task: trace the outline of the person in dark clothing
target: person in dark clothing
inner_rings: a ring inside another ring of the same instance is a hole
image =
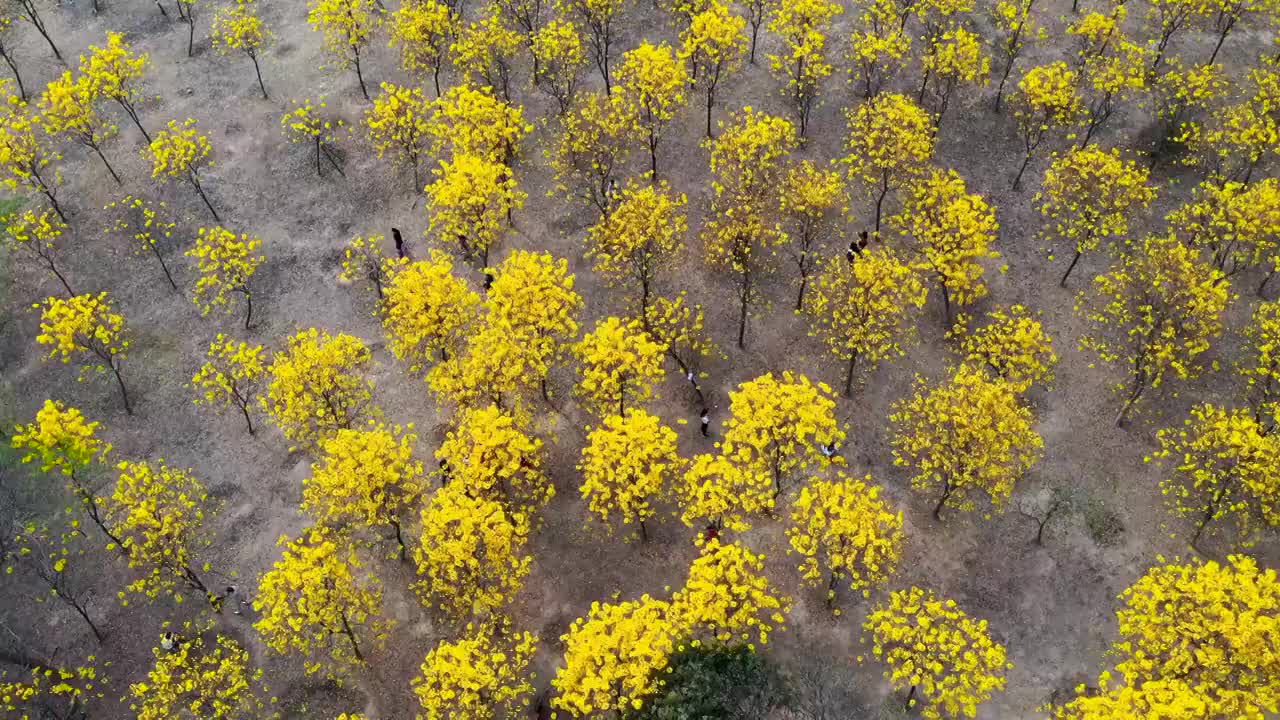
[[[395,246],[399,258],[403,259],[407,257],[404,246],[404,242],[400,230],[393,227],[392,232]]]
[[[849,247],[846,253],[846,259],[851,263],[864,252],[869,243],[869,234],[865,229],[858,233],[858,238],[850,242]]]
[[[700,415],[701,433],[704,437],[709,437],[709,432],[708,432],[710,423],[709,410],[704,407],[701,411]]]

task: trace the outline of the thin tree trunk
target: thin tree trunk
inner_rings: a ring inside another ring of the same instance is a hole
[[[648,539],[647,530],[644,519],[638,522],[641,533],[642,538],[642,542],[648,543]]]
[[[936,521],[941,521],[940,513],[954,488],[948,479],[945,483],[943,492],[933,511],[933,516]]]
[[[91,630],[100,646],[104,639],[104,635],[90,617],[84,607],[79,603],[68,596],[60,593],[57,596],[64,599],[68,605],[74,609],[82,618]]]
[[[856,363],[858,358],[858,354],[855,350],[851,355],[848,363],[844,393],[845,397],[850,397],[851,395]]]
[[[1082,255],[1081,251],[1077,249],[1073,258],[1073,259],[1062,276],[1059,283],[1060,287],[1065,287],[1068,278]]]
[[[172,276],[168,267],[164,260],[162,255],[157,247],[153,244],[151,247],[154,255],[156,256],[158,261],[167,280],[170,284],[173,290],[178,290],[178,287]]]
[[[43,21],[39,15],[33,3],[33,0],[22,0],[23,9],[26,11],[28,18],[48,44],[53,52],[57,60],[64,61],[58,48],[49,35]]]
[[[252,294],[246,291],[244,293],[246,300],[246,313],[244,327],[247,331],[250,327],[253,313]]]
[[[195,170],[190,170],[188,178],[211,213],[216,222],[221,222],[220,216],[207,197],[197,177]]]
[[[1275,270],[1272,270],[1267,273],[1262,282],[1258,287],[1256,293],[1258,297],[1263,297],[1264,290],[1269,281],[1275,273]]]
[[[194,8],[187,11],[187,23],[189,27],[188,57],[193,57],[194,27],[195,18],[193,12]]]
[[[239,405],[246,423],[248,432],[251,436],[256,434],[255,429],[247,409],[247,403]]]
[[[122,184],[122,181],[101,150],[96,144],[89,146],[93,149],[118,185]]]
[[[758,35],[760,24],[756,23],[752,23],[752,30],[749,62],[752,66],[756,64],[756,51]]]
[[[440,74],[441,68],[439,62],[433,69],[433,79],[436,97],[439,98],[441,94],[440,79]]]
[[[116,98],[117,101],[130,117],[133,121],[144,137],[149,146],[152,141],[151,136],[141,122],[140,118],[132,104],[119,98]]]
[[[389,522],[394,529],[395,537],[399,545],[399,558],[401,562],[407,561],[407,547],[403,538],[401,526],[398,521],[393,519]]]
[[[249,55],[254,64],[255,72],[264,100],[270,100],[269,96],[264,84],[260,70],[259,62],[256,56],[256,52]]]
[[[1223,28],[1215,45],[1215,47],[1206,65],[1212,65],[1216,60],[1216,58],[1228,35],[1231,31],[1235,23],[1235,18],[1232,18]]]
[[[314,138],[315,150],[315,163],[318,177],[323,177],[321,161],[321,142],[322,144],[321,137],[317,136]]]
[[[1118,427],[1122,426],[1131,408],[1145,391],[1145,383],[1142,372],[1136,370],[1134,380],[1134,386],[1129,396],[1119,412],[1114,424]]]
[[[344,633],[348,638],[352,646],[353,652],[357,661],[363,663],[364,660],[353,631],[350,626],[344,611],[340,615]]]
[[[13,73],[15,80],[20,90],[21,97],[24,102],[28,102],[28,97],[23,80],[16,65],[12,59],[8,51],[0,51],[0,57],[2,57]]]
[[[881,191],[877,198],[875,208],[875,229],[876,237],[879,238],[880,234],[882,218],[882,208],[883,202],[887,195],[888,189],[888,182],[886,177],[882,183]]]
[[[363,77],[359,51],[359,47],[353,44],[354,58],[355,62],[354,62],[360,87],[364,98],[367,102],[370,100]]]
[[[56,276],[68,293],[69,297],[74,297],[76,294],[69,285],[65,278],[56,268],[51,262],[49,266],[50,271]]]
[[[1032,154],[1029,150],[1025,155],[1021,166],[1013,181],[1012,189],[1017,190],[1020,186],[1022,177],[1030,162],[1032,157]]]
[[[745,335],[747,323],[748,303],[748,292],[744,291],[741,293],[740,316],[737,342],[739,349],[745,349]]]
[[[110,361],[110,366],[117,381],[118,385],[126,411],[126,415],[132,415],[133,413],[128,393],[120,372],[117,366],[115,357],[113,356]]]
[[[713,135],[712,130],[713,94],[713,89],[708,89],[706,107],[706,137],[711,139]]]

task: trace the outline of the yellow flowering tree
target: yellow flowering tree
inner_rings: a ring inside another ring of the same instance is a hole
[[[997,0],[991,11],[991,18],[998,34],[994,43],[995,51],[1003,61],[1003,68],[998,86],[994,107],[996,112],[1000,111],[1006,85],[1014,67],[1021,56],[1027,38],[1040,39],[1047,37],[1047,32],[1037,21],[1032,12],[1036,0]]]
[[[44,716],[46,712],[55,712],[63,716],[74,716],[83,712],[87,703],[105,697],[104,685],[108,684],[108,677],[99,669],[97,657],[90,655],[79,665],[61,665],[49,667],[40,664],[30,668],[25,680],[8,680],[0,675],[0,711],[22,714],[16,717],[31,718],[30,711],[35,708]]]
[[[264,352],[263,346],[236,341],[220,333],[210,344],[205,361],[191,379],[190,384],[197,392],[195,404],[219,405],[238,408],[244,417],[249,435],[256,433],[249,411],[250,405],[254,405],[265,369],[262,357]]]
[[[1209,252],[1214,265],[1228,276],[1261,265],[1269,265],[1268,272],[1258,290],[1259,296],[1275,270],[1277,251],[1280,247],[1280,182],[1273,177],[1247,184],[1230,181],[1220,183],[1212,180],[1205,181],[1196,187],[1190,200],[1167,216],[1170,226],[1184,240]]]
[[[825,58],[826,31],[832,20],[843,12],[842,4],[830,0],[794,0],[778,4],[770,19],[769,30],[782,39],[781,52],[767,55],[771,71],[786,83],[783,92],[796,112],[799,136],[805,138],[811,113],[819,97],[821,83],[833,72],[833,67]]]
[[[143,681],[130,685],[130,708],[139,720],[167,720],[188,713],[211,720],[246,720],[262,717],[266,706],[262,698],[267,689],[261,685],[262,669],[252,668],[248,651],[232,638],[219,634],[208,645],[204,637],[197,635],[169,650],[154,647],[155,662]]]
[[[613,83],[610,71],[610,59],[616,32],[615,21],[623,4],[620,0],[555,0],[555,11],[558,16],[574,19],[578,25],[586,29],[592,58],[603,78],[606,94],[610,94]]]
[[[1274,653],[1268,652],[1277,632],[1271,619],[1280,605],[1280,587],[1274,569],[1259,569],[1255,560],[1244,555],[1230,555],[1225,563],[1163,559],[1119,596],[1124,605],[1117,613],[1120,637],[1111,650],[1118,659],[1114,671],[1104,671],[1100,677],[1101,694],[1082,694],[1055,712],[1056,720],[1118,719],[1156,712],[1181,717],[1262,717],[1280,702],[1280,682],[1276,681]]]
[[[706,95],[706,137],[712,138],[712,116],[717,90],[723,81],[740,70],[747,50],[746,20],[732,13],[727,3],[722,0],[710,0],[705,9],[691,16],[688,27],[680,34],[681,46],[678,56],[691,66],[692,85]]]
[[[453,273],[453,260],[445,253],[433,249],[426,260],[410,262],[398,268],[388,283],[382,307],[382,324],[391,350],[398,359],[408,362],[411,372],[420,372],[434,361],[437,355],[447,358],[458,353],[479,311],[480,298],[465,282]]]
[[[776,13],[781,4],[780,0],[749,0],[744,4],[748,15],[747,20],[751,27],[751,40],[749,52],[749,61],[751,65],[756,65],[756,50],[760,28]]]
[[[1086,147],[1096,132],[1114,113],[1119,103],[1127,101],[1146,89],[1147,68],[1146,64],[1147,52],[1144,47],[1125,38],[1117,30],[1108,45],[1109,50],[1102,55],[1091,57],[1084,63],[1080,79],[1087,88],[1085,132],[1078,147]]]
[[[559,693],[550,701],[553,707],[564,711],[573,717],[586,717],[607,712],[622,713],[643,707],[645,697],[657,689],[657,683],[683,629],[677,625],[669,603],[645,595],[636,600],[603,604],[593,601],[588,617],[576,619],[562,638],[565,648],[563,665],[552,680],[552,687]]]
[[[953,600],[940,598],[932,592],[914,586],[891,594],[888,602],[876,606],[863,623],[863,630],[870,636],[874,657],[888,665],[885,675],[897,690],[908,690],[905,706],[909,709],[919,704],[922,716],[931,720],[940,720],[944,717],[976,718],[977,706],[1005,687],[1005,672],[1013,666],[1008,663],[1005,647],[991,638],[987,621],[974,619],[957,606]]]
[[[1197,525],[1191,544],[1195,548],[1209,523],[1230,518],[1237,527],[1239,538],[1247,545],[1253,543],[1257,525],[1280,525],[1280,443],[1261,426],[1248,409],[1226,409],[1207,402],[1193,406],[1183,428],[1164,428],[1158,434],[1161,448],[1146,459],[1168,467],[1161,481],[1161,488],[1175,515],[1196,519]]]
[[[514,72],[515,61],[521,49],[523,40],[520,34],[506,25],[499,8],[490,6],[482,20],[458,28],[450,48],[454,64],[460,72],[464,84],[482,80],[496,93],[500,93],[503,100],[511,101],[511,77]]]
[[[53,164],[62,157],[42,143],[37,133],[40,128],[40,118],[28,111],[25,104],[11,98],[7,112],[0,112],[0,184],[12,191],[21,189],[43,195],[63,223],[69,222],[57,199],[57,193],[63,182],[61,170]],[[4,88],[0,88],[0,96],[8,93]]]
[[[530,518],[550,501],[556,492],[554,486],[542,467],[542,441],[530,435],[511,414],[494,405],[464,409],[459,415],[453,428],[449,430],[435,455],[441,466],[442,482],[455,486],[471,497],[500,503],[512,516],[522,514]]]
[[[121,199],[107,204],[103,210],[120,212],[116,221],[106,227],[106,231],[126,234],[138,244],[137,252],[151,254],[156,258],[169,283],[174,290],[179,289],[165,261],[161,244],[171,238],[177,224],[168,213],[168,205],[163,202],[150,202],[142,198],[131,195],[127,195]]]
[[[456,155],[451,161],[442,161],[435,171],[436,179],[425,188],[430,219],[429,232],[434,233],[441,244],[450,245],[457,244],[466,260],[477,254],[483,267],[487,268],[489,252],[498,239],[512,212],[522,207],[527,195],[521,191],[509,166],[475,155]]]
[[[257,237],[242,233],[238,235],[220,226],[210,228],[199,228],[196,245],[187,251],[186,255],[195,259],[200,276],[195,285],[193,300],[205,316],[216,307],[226,306],[230,313],[230,294],[235,293],[243,294],[246,302],[245,329],[250,327],[252,316],[252,293],[248,283],[265,258],[258,251],[262,241]]]
[[[380,86],[382,92],[375,99],[365,118],[367,136],[379,158],[390,155],[412,169],[415,192],[421,188],[420,171],[420,159],[426,150],[431,109],[430,103],[418,88],[403,87],[384,81]]]
[[[286,351],[276,353],[267,371],[269,378],[265,396],[259,398],[259,404],[289,440],[301,446],[314,446],[322,439],[342,429],[350,429],[371,411],[372,382],[364,377],[363,372],[371,361],[371,352],[358,338],[344,334],[334,335],[312,328],[300,332],[289,338]]]
[[[688,101],[685,90],[689,80],[688,71],[671,47],[664,43],[655,46],[643,41],[638,47],[624,54],[622,67],[618,70],[618,94],[645,134],[651,159],[650,178],[655,181],[658,177],[658,149],[668,126]]]
[[[1280,125],[1268,109],[1274,106],[1272,102],[1251,98],[1217,108],[1204,121],[1185,123],[1174,140],[1186,147],[1187,153],[1182,159],[1183,163],[1199,168],[1207,178],[1218,182],[1233,181],[1248,183],[1259,166],[1265,159],[1275,155],[1280,148]]]
[[[117,134],[118,127],[99,113],[97,105],[98,93],[92,78],[83,74],[74,77],[69,70],[47,84],[38,101],[39,120],[45,132],[51,137],[65,136],[93,151],[99,157],[117,184],[122,182],[103,152],[102,145]]]
[[[14,57],[13,39],[11,35],[13,30],[15,18],[6,16],[0,19],[0,59],[3,59],[14,76],[14,80],[18,87],[21,100],[26,103],[29,99],[26,88]]]
[[[1185,123],[1197,121],[1222,99],[1226,96],[1230,86],[1221,65],[1203,65],[1187,64],[1175,56],[1166,60],[1166,68],[1149,83],[1152,94],[1152,110],[1162,123],[1151,150],[1151,162],[1153,167],[1163,156],[1173,154],[1181,149],[1174,140]]]
[[[203,484],[187,470],[167,466],[162,458],[150,462],[122,462],[118,464],[119,477],[107,506],[108,522],[121,537],[129,566],[142,575],[125,587],[126,591],[140,594],[149,599],[165,596],[182,603],[185,590],[199,593],[216,612],[221,610],[222,596],[202,574],[210,571],[209,564],[199,562],[198,557],[211,543],[209,532],[204,526],[213,505]]]
[[[783,242],[785,237],[777,228],[773,216],[779,203],[777,193],[784,168],[783,160],[798,144],[794,126],[789,121],[747,107],[731,115],[729,124],[718,137],[704,142],[711,152],[712,185],[715,193],[711,213],[702,230],[706,263],[714,269],[725,271],[734,277],[739,305],[738,346],[744,349],[748,317],[753,307],[764,300],[759,284],[774,267],[775,247]]]
[[[147,142],[151,142],[152,138],[141,122],[137,105],[150,98],[142,81],[150,65],[149,53],[136,53],[130,44],[125,41],[123,33],[107,32],[107,44],[101,47],[89,45],[89,55],[80,55],[80,71],[89,78],[94,96],[113,100],[121,107],[135,124]]]
[[[664,348],[653,340],[643,328],[643,324],[635,320],[626,322],[616,317],[609,317],[601,321],[572,348],[579,362],[580,379],[575,387],[575,393],[592,414],[602,416],[615,412],[620,415],[626,411],[628,399],[636,406],[652,397],[654,384],[661,379]]]
[[[529,517],[519,512],[511,513],[501,504],[491,499],[472,497],[461,484],[453,483],[438,491],[422,511],[420,540],[413,553],[419,579],[414,586],[425,604],[436,606],[450,620],[460,623],[473,616],[486,617],[498,612],[511,602],[522,586],[533,559],[527,552],[530,529]]]
[[[643,322],[650,337],[665,349],[666,355],[674,361],[686,377],[698,378],[700,365],[707,359],[715,355],[723,355],[706,336],[704,328],[705,314],[701,305],[689,302],[686,293],[682,291],[674,297],[655,297],[647,309]],[[701,389],[695,385],[695,390],[700,400],[704,399]]]
[[[588,248],[586,256],[594,262],[593,269],[604,276],[609,284],[616,287],[633,282],[639,285],[640,292],[639,315],[647,316],[654,283],[659,274],[673,266],[683,247],[687,224],[684,210],[687,204],[687,196],[673,192],[667,182],[645,183],[629,181],[616,196],[614,209],[589,229],[587,235]]]
[[[23,452],[22,463],[39,462],[41,472],[56,471],[64,477],[69,490],[81,504],[89,517],[118,550],[122,545],[121,538],[107,526],[106,512],[86,472],[95,462],[104,462],[112,446],[98,437],[97,432],[100,423],[88,421],[80,410],[57,401],[45,400],[32,423],[15,427],[10,438],[10,446]]]
[[[166,129],[160,131],[144,152],[152,165],[153,178],[180,179],[186,180],[197,192],[217,223],[222,221],[206,195],[199,178],[199,169],[213,165],[209,159],[212,149],[208,136],[198,132],[195,119],[188,118],[181,123],[171,120]]]
[[[380,15],[381,11],[376,0],[308,0],[308,22],[313,29],[323,34],[325,48],[339,67],[354,67],[365,101],[369,98],[362,72],[361,50],[367,47],[381,20]]]
[[[783,222],[782,228],[787,240],[786,248],[796,265],[800,280],[795,310],[800,311],[803,307],[807,286],[818,259],[818,253],[828,240],[843,238],[844,232],[839,217],[847,211],[847,198],[843,181],[839,173],[832,169],[820,166],[809,160],[803,160],[789,165],[782,179],[779,194],[779,208]]]
[[[21,214],[11,214],[0,217],[0,221],[4,226],[3,244],[12,255],[20,255],[53,274],[62,285],[69,297],[76,294],[58,266],[62,237],[68,229],[54,210],[45,210],[40,213],[25,209]]]
[[[898,18],[895,0],[874,0],[856,22],[855,29],[851,32],[845,54],[849,65],[850,83],[861,88],[863,100],[869,100],[880,93],[888,81],[907,64],[911,43],[911,35],[905,31]]]
[[[884,212],[883,204],[890,192],[909,187],[925,169],[934,149],[935,128],[929,114],[906,96],[894,93],[881,93],[873,96],[854,109],[846,111],[849,133],[845,158],[851,183],[874,200],[875,216],[874,232],[879,236]]]
[[[344,173],[331,148],[336,142],[335,132],[343,127],[343,120],[329,117],[324,113],[328,105],[322,100],[316,103],[309,99],[293,100],[293,109],[283,115],[281,119],[282,130],[291,143],[308,143],[313,145],[315,150],[315,163],[317,175],[323,175],[321,160],[323,155],[340,175]]]
[[[764,573],[764,556],[752,552],[737,542],[723,544],[717,539],[711,539],[702,546],[700,555],[691,565],[683,587],[673,594],[669,610],[674,622],[696,638],[701,635],[719,642],[749,641],[753,636],[762,644],[766,644],[775,627],[785,630],[785,616],[790,611],[791,599],[781,594]]]
[[[560,117],[559,131],[544,152],[554,172],[555,185],[547,195],[575,196],[588,200],[602,217],[609,214],[614,198],[614,190],[620,173],[631,151],[631,139],[638,132],[634,117],[627,113],[621,99],[596,93],[586,93],[578,96],[575,105]]]
[[[461,404],[474,404],[479,401],[504,403],[504,394],[518,410],[524,391],[540,384],[545,399],[550,397],[546,382],[551,365],[564,349],[562,344],[576,336],[578,331],[577,316],[584,303],[574,288],[574,276],[569,273],[567,260],[553,258],[551,254],[517,250],[510,253],[491,274],[493,278],[479,329],[469,337],[465,350],[452,361],[437,365],[428,381],[434,391]]]
[[[790,526],[786,531],[790,546],[788,553],[794,552],[801,557],[799,569],[805,584],[816,587],[827,576],[826,595],[827,608],[834,607],[838,585],[848,581],[850,590],[859,591],[865,599],[873,589],[882,585],[895,573],[901,558],[904,539],[902,513],[894,511],[880,495],[880,487],[874,484],[869,475],[859,481],[838,472],[834,480],[816,481],[803,488],[792,509]]]
[[[432,152],[436,157],[455,156],[464,154],[478,156],[509,166],[516,156],[520,142],[533,128],[524,121],[522,107],[508,103],[497,97],[487,88],[476,88],[466,85],[457,85],[432,102],[432,114],[427,130],[433,141]]]
[[[949,325],[952,319],[952,302],[962,305],[974,302],[987,295],[982,260],[998,258],[1000,254],[990,248],[997,238],[998,225],[994,210],[982,195],[968,192],[963,178],[954,169],[944,172],[935,170],[914,187],[901,212],[892,220],[901,234],[910,239],[909,250],[914,255],[912,268],[935,277],[943,296],[945,317]]]
[[[855,370],[859,360],[871,370],[881,362],[904,354],[903,346],[915,338],[915,318],[927,299],[927,292],[916,271],[899,259],[891,248],[878,247],[864,251],[851,262],[835,256],[820,265],[813,288],[803,308],[810,322],[810,334],[821,338],[831,354],[847,364],[844,388],[846,397],[852,393]]]
[[[41,308],[41,331],[36,339],[38,344],[49,346],[48,360],[59,359],[64,363],[69,363],[74,359],[82,359],[79,379],[83,381],[91,371],[101,373],[110,371],[116,379],[127,414],[133,414],[130,398],[121,374],[121,365],[131,344],[127,336],[123,315],[117,314],[106,292],[95,295],[83,294],[64,299],[51,297],[35,307]]]
[[[1024,149],[1023,161],[1013,181],[1012,189],[1019,189],[1022,178],[1036,151],[1055,131],[1072,126],[1084,112],[1083,102],[1077,89],[1080,75],[1065,62],[1058,61],[1030,68],[1019,81],[1010,101],[1023,143]]]
[[[67,518],[50,524],[32,522],[16,522],[5,528],[6,536],[0,558],[0,571],[13,583],[21,582],[32,591],[29,596],[37,604],[51,603],[55,600],[76,613],[88,627],[100,646],[105,634],[90,615],[93,591],[94,570],[101,567],[101,560],[88,554],[84,546],[88,539],[79,521]],[[5,694],[0,681],[0,697]]]
[[[1238,363],[1237,370],[1248,382],[1248,399],[1255,420],[1267,423],[1268,433],[1280,418],[1280,372],[1280,301],[1262,302],[1254,312],[1250,321],[1243,331],[1247,343],[1242,361]]]
[[[980,496],[987,495],[994,511],[1002,511],[1012,492],[1013,486],[1040,458],[1045,443],[1035,429],[1033,413],[1023,404],[1016,387],[1001,379],[992,379],[980,370],[963,364],[945,381],[932,387],[920,377],[912,396],[895,402],[890,416],[894,464],[910,468],[912,487],[918,491],[937,493],[938,500],[933,509],[934,518],[940,520],[942,508],[950,505],[964,511],[973,511]]]
[[[244,53],[253,63],[256,77],[264,100],[270,99],[260,72],[259,56],[273,35],[258,14],[254,0],[236,0],[235,4],[222,8],[214,15],[211,28],[213,45],[221,52],[225,54],[236,52]]]
[[[395,274],[403,269],[407,269],[410,264],[406,258],[390,258],[384,250],[385,236],[381,235],[353,236],[343,248],[342,269],[338,276],[339,284],[350,285],[362,280],[372,283],[379,301],[385,300],[385,288]]]
[[[588,60],[579,27],[570,20],[557,17],[547,22],[533,32],[530,39],[532,53],[536,64],[535,77],[537,86],[552,97],[556,101],[559,114],[562,118],[572,108]]]
[[[617,516],[623,526],[638,525],[643,542],[648,540],[645,522],[656,514],[654,502],[667,496],[684,464],[678,453],[675,433],[655,416],[643,410],[633,408],[624,414],[611,415],[589,433],[578,467],[583,479],[580,491],[591,512],[595,513],[612,533],[611,517]]]
[[[381,585],[375,577],[365,571],[353,548],[342,543],[341,539],[324,530],[311,528],[295,541],[282,536],[277,544],[285,546],[281,557],[260,580],[252,608],[261,615],[254,626],[268,647],[280,654],[296,653],[303,656],[307,674],[323,673],[332,679],[341,679],[366,662],[364,652],[384,639],[394,622],[384,618]]]
[[[775,503],[771,479],[768,472],[757,467],[740,465],[720,454],[703,454],[696,456],[688,465],[683,474],[675,479],[672,490],[681,508],[681,519],[686,526],[693,527],[698,523],[719,530],[727,529],[742,532],[752,529],[749,516],[772,511]]]
[[[786,482],[797,474],[827,467],[830,461],[820,453],[819,444],[839,444],[846,435],[838,426],[834,415],[835,405],[830,388],[823,383],[813,384],[804,376],[786,371],[779,378],[769,373],[741,384],[737,390],[730,392],[730,417],[726,420],[724,438],[720,445],[721,452],[731,461],[749,468],[767,472],[772,478],[775,500],[782,492]]]
[[[407,3],[389,17],[390,47],[399,47],[401,66],[405,71],[415,75],[430,73],[437,98],[441,95],[440,76],[449,51],[451,39],[458,31],[458,20],[446,4],[432,0],[421,0]]]
[[[927,103],[933,113],[935,130],[940,127],[951,100],[958,88],[972,88],[969,92],[975,94],[988,83],[990,70],[990,58],[984,50],[981,38],[976,34],[962,27],[956,27],[943,33],[936,41],[929,44],[922,59],[925,72],[919,95],[920,101]]]
[[[984,325],[971,330],[967,326],[967,318],[958,323],[949,335],[959,338],[958,351],[963,360],[990,370],[998,377],[1010,383],[1020,392],[1025,392],[1036,383],[1050,384],[1053,379],[1053,370],[1058,360],[1051,338],[1038,317],[1021,304],[1014,304],[1007,308],[999,307],[986,312]]]
[[[528,706],[533,689],[528,668],[537,648],[537,637],[527,632],[516,633],[510,636],[482,627],[469,626],[464,637],[439,643],[427,655],[421,666],[421,674],[413,680],[413,688],[423,711],[423,720],[491,720],[498,717],[508,717]]]
[[[1034,198],[1046,223],[1040,234],[1045,241],[1073,246],[1075,254],[1059,283],[1062,288],[1083,253],[1095,251],[1104,243],[1109,244],[1118,239],[1127,239],[1133,217],[1147,208],[1156,196],[1156,190],[1148,183],[1149,171],[1131,160],[1125,161],[1118,151],[1085,147],[1072,149],[1061,155],[1054,155],[1044,179],[1043,188]]]
[[[1115,422],[1122,424],[1133,406],[1149,388],[1159,388],[1170,374],[1185,380],[1201,372],[1197,359],[1222,330],[1221,316],[1231,295],[1222,273],[1198,257],[1197,251],[1168,236],[1148,236],[1119,259],[1107,273],[1095,277],[1090,288],[1078,294],[1075,309],[1089,321],[1092,327],[1080,340],[1080,348],[1093,351],[1104,363],[1118,363],[1131,369],[1126,398]]]
[[[399,557],[403,562],[408,556],[402,527],[409,521],[426,489],[423,465],[414,457],[413,446],[417,439],[412,427],[390,426],[372,422],[366,429],[341,429],[335,435],[322,439],[319,445],[320,461],[312,464],[311,476],[304,481],[302,507],[314,517],[317,523],[340,531],[353,528],[357,530],[390,525],[399,546]]]

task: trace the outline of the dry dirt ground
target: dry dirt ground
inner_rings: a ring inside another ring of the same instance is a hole
[[[221,502],[210,561],[247,591],[278,556],[277,539],[306,527],[298,506],[310,458],[290,452],[275,430],[248,437],[237,419],[194,408],[187,383],[213,334],[220,331],[278,349],[288,335],[307,326],[355,334],[375,348],[376,399],[390,420],[418,424],[423,459],[435,450],[443,420],[422,383],[409,377],[385,348],[369,295],[336,284],[342,245],[353,235],[403,230],[414,252],[425,251],[426,215],[407,173],[377,159],[359,134],[342,140],[347,176],[316,177],[307,148],[288,144],[278,124],[290,98],[322,97],[357,130],[366,106],[351,72],[326,68],[319,35],[306,24],[302,0],[260,0],[263,15],[278,36],[262,61],[271,101],[261,99],[247,58],[218,56],[207,39],[212,8],[201,10],[194,57],[186,56],[186,26],[161,16],[153,0],[104,0],[98,17],[88,0],[42,5],[51,33],[70,60],[115,29],[153,57],[148,87],[157,97],[140,108],[150,129],[190,115],[211,135],[217,166],[205,174],[207,190],[229,226],[262,236],[267,260],[256,279],[255,326],[246,333],[235,316],[201,317],[188,298],[170,290],[149,257],[136,257],[127,240],[103,233],[105,204],[127,192],[165,200],[184,217],[167,253],[185,290],[193,281],[193,269],[180,255],[209,217],[190,188],[151,181],[137,131],[120,116],[121,135],[105,149],[125,182],[118,188],[97,160],[78,148],[65,147],[66,200],[73,228],[66,269],[77,289],[111,291],[134,334],[125,374],[136,394],[136,414],[126,417],[108,380],[76,384],[74,367],[43,363],[35,342],[39,316],[29,306],[56,289],[46,276],[10,262],[0,277],[1,420],[28,422],[46,397],[68,401],[102,422],[118,458],[161,457],[194,470]],[[1034,162],[1021,193],[1008,190],[1021,150],[1010,116],[991,113],[989,90],[954,104],[941,131],[936,163],[956,169],[998,208],[1002,260],[989,267],[990,296],[968,311],[1019,301],[1041,312],[1062,359],[1053,388],[1032,394],[1046,453],[1017,490],[1011,511],[994,517],[951,512],[935,523],[929,499],[913,493],[890,456],[886,428],[890,403],[908,392],[914,376],[941,377],[949,356],[937,297],[920,320],[921,343],[906,357],[881,368],[837,408],[851,438],[845,452],[854,473],[871,473],[905,514],[909,544],[895,587],[918,583],[953,598],[971,615],[985,619],[1013,662],[1006,690],[980,708],[981,718],[1033,718],[1038,705],[1098,672],[1114,630],[1114,598],[1157,557],[1187,553],[1160,499],[1156,471],[1143,463],[1159,427],[1180,422],[1195,400],[1235,401],[1241,385],[1228,370],[1162,389],[1124,430],[1111,424],[1119,402],[1109,389],[1120,371],[1091,365],[1076,345],[1084,324],[1072,313],[1073,293],[1103,267],[1102,256],[1086,257],[1067,290],[1056,286],[1062,262],[1047,262],[1031,201],[1045,162]],[[572,373],[560,368],[552,377],[559,396],[537,422],[558,492],[536,541],[534,569],[514,611],[517,623],[543,636],[536,683],[540,692],[553,676],[561,648],[558,637],[594,600],[657,593],[680,582],[693,553],[692,531],[666,516],[643,545],[583,530],[589,516],[578,495],[575,465],[587,416],[567,397]],[[709,366],[714,431],[727,414],[727,391],[766,371],[792,370],[838,385],[843,372],[791,312],[792,276],[786,267],[767,284],[773,307],[752,321],[747,351],[733,347],[736,307],[729,281],[705,271],[696,234],[709,205],[707,154],[700,146],[703,117],[696,107],[682,114],[661,154],[665,174],[691,200],[687,257],[662,290],[686,289],[708,309],[708,331],[729,357]],[[361,709],[374,718],[409,719],[417,708],[408,682],[440,634],[410,591],[408,567],[380,559],[372,565],[387,587],[386,612],[400,624],[360,681],[342,691],[304,677],[297,662],[268,653],[251,629],[252,615],[221,617],[221,629],[249,645],[288,718],[324,718]],[[824,682],[847,698],[839,717],[876,717],[893,703],[878,665],[856,665],[864,605],[851,600],[839,619],[826,613],[820,593],[801,588],[779,521],[765,522],[741,539],[769,555],[768,572],[797,600],[792,619],[767,650],[791,673]],[[104,618],[110,634],[100,649],[71,615],[26,602],[26,589],[9,583],[0,590],[4,643],[19,642],[66,660],[93,651],[110,662],[111,690],[90,716],[105,719],[129,716],[121,697],[145,674],[162,621],[175,617],[166,606],[121,608],[112,596],[125,571],[106,561],[92,611]],[[539,125],[516,164],[517,177],[530,198],[493,260],[514,248],[538,248],[568,259],[586,303],[583,327],[624,310],[624,294],[605,288],[581,255],[586,211],[547,194],[551,176],[538,148],[548,133]],[[1100,543],[1078,513],[1052,522],[1043,548],[1032,545],[1035,523],[1015,510],[1047,487],[1074,487],[1117,516],[1124,532]],[[846,132],[841,109],[857,101],[839,74],[829,81],[801,156],[824,160],[841,155]],[[786,115],[777,82],[761,62],[733,78],[716,111],[749,105]],[[653,409],[679,429],[688,456],[711,448],[697,433],[696,406],[673,371]],[[628,4],[618,48],[675,37],[667,16],[640,0]],[[18,28],[15,51],[30,87],[38,89],[64,70],[30,27]],[[1031,48],[1019,67],[1064,55],[1065,0],[1043,0],[1036,11],[1057,43]],[[1134,148],[1150,120],[1143,111],[1129,106],[1101,132],[1101,145]],[[1162,191],[1148,225],[1188,195],[1194,176],[1162,165],[1152,177]],[[1,478],[26,497],[56,503],[58,486],[9,463]],[[1223,50],[1230,68],[1257,56],[1272,40],[1262,29],[1243,28]],[[372,89],[381,80],[410,82],[380,41],[364,67]],[[548,117],[551,103],[528,89],[528,66],[520,68],[517,100],[531,119]],[[1238,331],[1256,303],[1249,275],[1230,311],[1230,326]],[[1174,51],[1194,60],[1208,54],[1212,39],[1194,31],[1175,41]],[[848,219],[850,231],[864,227],[869,204],[859,202]],[[832,33],[837,53],[853,13],[847,11]],[[1211,353],[1228,361],[1236,343],[1229,334]],[[1252,551],[1272,564],[1276,544],[1264,543]],[[914,70],[897,79],[904,89],[919,81]],[[638,151],[631,170],[642,173],[648,160]],[[765,33],[761,55],[774,43]]]

